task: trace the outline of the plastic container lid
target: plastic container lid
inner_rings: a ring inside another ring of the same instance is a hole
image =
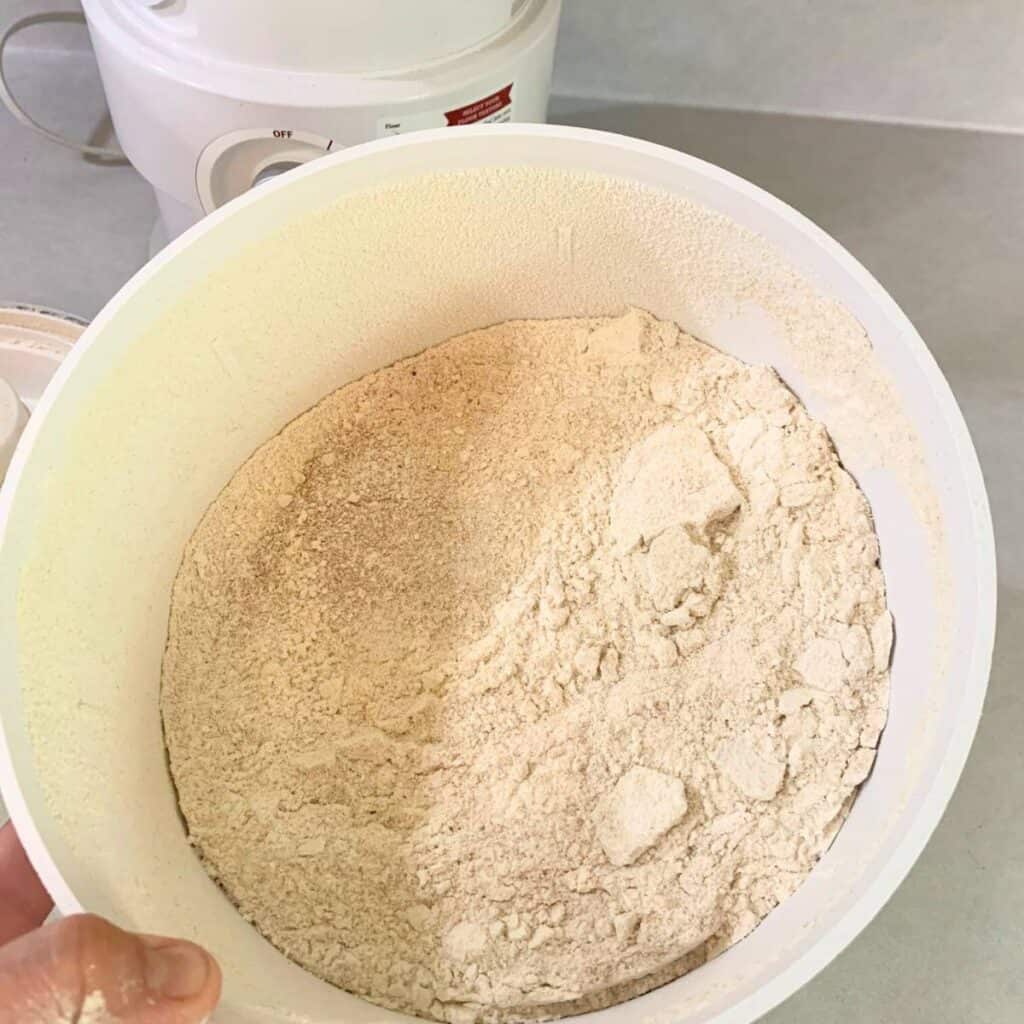
[[[0,480],[6,471],[15,447],[29,415],[58,366],[86,326],[86,321],[61,312],[28,305],[0,303]]]
[[[92,21],[101,6],[136,38],[144,38],[175,61],[186,55],[209,66],[222,65],[229,74],[232,66],[246,65],[267,74],[269,70],[347,74],[376,73],[410,67],[448,57],[479,45],[505,28],[514,16],[515,0],[377,0],[373,4],[360,0],[291,0],[287,5],[273,0],[195,0],[152,3],[147,0],[94,0],[86,4],[86,14]]]

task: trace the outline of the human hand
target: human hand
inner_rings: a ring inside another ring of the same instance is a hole
[[[41,928],[52,906],[9,823],[0,830],[0,1024],[26,1024],[39,1021],[68,1024],[201,1024],[212,1012],[220,996],[221,974],[215,960],[199,947],[186,941],[125,932],[96,915],[75,915]]]

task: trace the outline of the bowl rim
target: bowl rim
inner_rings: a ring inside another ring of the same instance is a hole
[[[901,884],[937,827],[958,783],[979,723],[988,684],[996,626],[997,579],[994,534],[988,498],[977,454],[961,411],[947,380],[911,321],[871,273],[836,240],[801,213],[767,191],[718,166],[671,148],[615,133],[565,126],[515,123],[431,129],[369,142],[332,153],[235,199],[204,218],[173,241],[132,276],[104,306],[80,338],[47,387],[19,443],[0,491],[0,565],[6,560],[8,523],[14,497],[45,420],[86,352],[96,345],[122,305],[197,240],[253,203],[310,175],[328,173],[336,166],[384,151],[454,143],[467,137],[518,136],[572,141],[641,154],[687,170],[740,194],[803,235],[867,293],[904,342],[942,409],[967,484],[978,587],[973,597],[977,613],[969,671],[956,720],[927,791],[903,835],[880,870],[854,902],[819,939],[765,983],[714,1018],[715,1024],[749,1024],[781,1003],[827,966],[871,921]],[[84,910],[62,875],[37,829],[17,776],[3,722],[0,715],[0,791],[31,863],[63,915]]]

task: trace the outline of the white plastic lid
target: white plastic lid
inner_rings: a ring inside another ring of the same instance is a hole
[[[511,18],[515,0],[330,0],[291,0],[287,3],[271,0],[97,0],[151,39],[209,60],[283,70],[310,72],[368,73],[406,68],[440,59],[475,46],[504,28]]]
[[[28,411],[8,381],[0,377],[0,478],[5,474],[20,435],[28,421]]]
[[[84,321],[66,314],[33,306],[0,304],[0,480],[6,471],[18,439],[28,420],[29,414],[65,356],[86,326]]]

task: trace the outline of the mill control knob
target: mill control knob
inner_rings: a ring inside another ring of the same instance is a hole
[[[200,156],[196,166],[196,188],[204,210],[207,214],[254,187],[321,156],[332,150],[334,143],[329,137],[284,128],[245,129],[227,134],[209,143]]]
[[[302,165],[300,162],[292,161],[277,161],[268,165],[258,172],[254,178],[251,187],[255,187],[274,179],[282,174]]]

